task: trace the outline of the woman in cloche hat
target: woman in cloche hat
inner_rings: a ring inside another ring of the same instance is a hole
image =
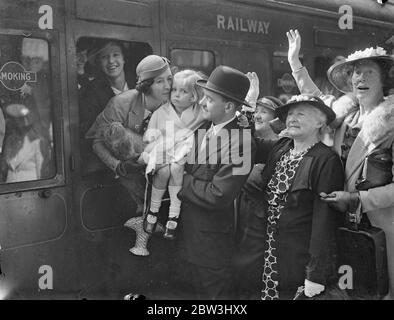
[[[110,168],[119,178],[120,183],[125,187],[137,206],[137,213],[142,213],[144,204],[145,178],[142,165],[138,164],[133,160],[124,160],[116,158],[113,153],[109,150],[104,141],[106,129],[115,122],[121,123],[124,127],[142,136],[150,118],[150,114],[169,99],[172,82],[172,74],[170,69],[169,62],[166,58],[156,55],[149,55],[140,61],[136,68],[137,78],[137,84],[136,89],[129,90],[113,97],[108,103],[105,108],[98,116],[92,126],[86,134],[86,138],[93,138],[93,150],[102,162]],[[142,218],[138,217],[128,221],[126,225],[134,228],[138,228],[138,233],[145,234],[144,241],[149,237],[142,231]],[[131,252],[137,255],[149,255],[144,243],[140,246],[132,248]]]
[[[363,214],[368,217],[372,224],[384,230],[386,239],[389,279],[389,291],[385,299],[394,299],[394,184],[392,176],[394,169],[392,159],[394,155],[394,96],[387,96],[392,83],[392,73],[394,62],[393,56],[388,55],[385,50],[380,47],[372,48],[354,52],[343,61],[338,62],[329,68],[327,75],[332,84],[346,95],[333,103],[333,108],[337,115],[334,148],[341,157],[345,166],[346,178],[345,191],[338,191],[331,193],[328,198],[324,193],[321,199],[343,211],[359,217]],[[299,52],[301,45],[301,38],[298,31],[290,30],[287,34],[289,42],[289,62],[296,80],[301,92],[313,92],[317,94],[321,94],[320,90],[315,86],[299,59]],[[381,169],[388,167],[388,172],[381,172],[387,178],[367,184],[359,184],[360,179],[368,182],[370,177],[363,176],[365,159],[377,153],[381,155],[375,160],[381,163]],[[351,103],[342,103],[347,99]]]

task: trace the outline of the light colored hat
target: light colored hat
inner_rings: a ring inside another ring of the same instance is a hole
[[[142,81],[154,78],[161,74],[169,68],[169,61],[167,58],[156,55],[149,55],[140,61],[136,68],[136,72],[138,79],[138,83],[142,82]]]
[[[384,71],[390,72],[390,68],[394,65],[394,60],[393,56],[387,55],[386,51],[380,47],[375,48],[371,47],[362,51],[360,50],[355,52],[351,54],[344,60],[338,62],[333,65],[329,68],[327,72],[327,76],[332,85],[340,91],[344,93],[349,93],[353,91],[353,88],[350,80],[352,76],[354,67],[357,62],[363,60],[370,60],[378,62],[383,62],[387,64],[387,67]]]
[[[22,41],[22,56],[27,57],[39,57],[43,59],[43,61],[48,61],[48,44],[45,40],[41,39],[31,38],[24,38]]]

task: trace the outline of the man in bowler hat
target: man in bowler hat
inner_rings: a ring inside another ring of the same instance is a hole
[[[185,167],[185,174],[182,188],[178,195],[182,203],[181,217],[182,221],[182,236],[186,259],[190,264],[193,282],[198,298],[218,300],[234,298],[232,286],[232,274],[230,265],[234,249],[234,237],[235,219],[233,202],[248,177],[253,165],[255,146],[250,130],[239,126],[236,116],[236,111],[241,109],[242,105],[248,105],[245,100],[249,87],[249,81],[245,74],[235,69],[225,66],[219,66],[213,71],[208,80],[198,80],[197,84],[203,88],[204,96],[201,102],[203,110],[203,116],[208,121],[195,132],[195,145],[194,154],[190,156]]]

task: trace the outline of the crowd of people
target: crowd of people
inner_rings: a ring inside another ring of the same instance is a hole
[[[92,58],[105,76],[88,82],[81,99],[81,137],[86,140],[102,163],[112,170],[137,205],[138,227],[132,224],[138,235],[147,238],[159,229],[158,216],[164,194],[168,193],[170,200],[168,218],[164,227],[164,239],[178,239],[188,265],[197,299],[293,299],[300,288],[305,298],[316,298],[338,289],[337,230],[349,219],[368,219],[372,225],[384,230],[386,238],[389,289],[385,299],[394,299],[394,168],[392,160],[394,153],[394,98],[387,95],[390,88],[389,70],[394,64],[394,59],[381,48],[369,48],[340,59],[328,69],[328,77],[336,94],[326,95],[313,81],[300,61],[301,37],[297,30],[287,32],[289,45],[288,60],[300,93],[285,103],[272,96],[259,97],[259,81],[255,72],[245,74],[229,66],[219,66],[208,76],[194,70],[183,70],[173,74],[169,62],[164,56],[150,55],[141,60],[136,69],[137,81],[135,88],[126,80],[124,69],[125,63],[121,44],[111,41],[102,44]],[[380,168],[385,171],[385,179],[371,182],[365,174],[365,160],[379,153]],[[138,255],[147,255],[146,247],[132,252]],[[107,142],[116,132],[117,142]],[[234,202],[238,208],[234,216]]]

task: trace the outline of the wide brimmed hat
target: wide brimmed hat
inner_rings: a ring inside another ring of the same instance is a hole
[[[196,84],[203,88],[219,94],[223,96],[247,106],[251,106],[244,100],[249,90],[250,82],[248,78],[245,74],[238,70],[227,66],[217,66],[212,72],[208,80],[197,80]]]
[[[149,55],[142,59],[139,63],[136,68],[136,72],[138,80],[138,83],[150,79],[152,79],[160,75],[170,67],[169,64],[170,63],[168,59],[164,57],[156,55]]]
[[[328,125],[335,120],[336,116],[335,112],[329,107],[319,98],[315,96],[307,95],[298,95],[292,97],[287,103],[281,106],[276,109],[275,114],[281,121],[285,122],[286,120],[287,114],[290,108],[294,106],[302,104],[306,104],[314,107],[318,109],[322,112],[327,116],[327,125]]]
[[[283,102],[279,99],[275,97],[271,96],[264,96],[256,101],[256,107],[264,107],[272,111],[274,111],[279,107],[283,105]]]
[[[390,69],[394,64],[394,60],[393,56],[388,55],[384,49],[380,47],[372,48],[372,47],[366,49],[362,51],[357,51],[348,56],[344,61],[337,62],[329,68],[327,72],[327,76],[332,85],[340,91],[344,93],[348,93],[353,91],[353,87],[351,81],[352,76],[354,67],[356,63],[362,60],[370,60],[378,62],[382,62],[387,64],[387,73],[389,73]]]

